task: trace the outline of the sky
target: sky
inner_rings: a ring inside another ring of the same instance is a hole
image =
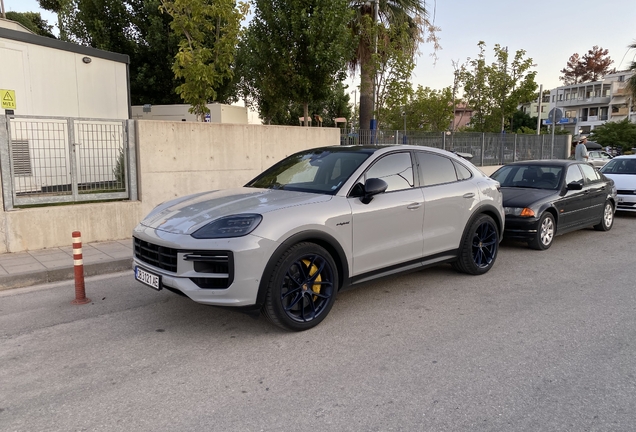
[[[438,89],[453,85],[453,61],[465,62],[468,57],[475,58],[478,53],[477,45],[480,40],[486,43],[487,63],[493,62],[492,48],[496,44],[507,47],[511,54],[520,49],[526,50],[526,56],[533,59],[537,73],[536,82],[543,85],[544,90],[559,86],[560,70],[565,67],[568,59],[574,53],[583,54],[596,45],[608,50],[616,68],[625,70],[636,57],[636,50],[628,51],[628,45],[636,42],[636,0],[587,0],[565,1],[536,0],[528,2],[521,2],[517,0],[426,0],[430,20],[441,29],[439,35],[442,48],[437,54],[437,62],[431,58],[432,46],[426,43],[421,46],[412,82],[414,87],[418,85]],[[37,0],[4,0],[6,11],[40,11],[44,19],[53,24],[57,23],[56,15],[40,9]],[[359,84],[356,76],[348,80],[351,92]]]

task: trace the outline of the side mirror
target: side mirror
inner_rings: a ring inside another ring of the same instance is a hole
[[[568,184],[567,185],[567,189],[570,190],[582,190],[583,186],[581,183],[576,182],[572,182]]]
[[[370,203],[375,195],[385,192],[389,185],[383,180],[376,178],[370,178],[365,182],[364,189],[364,194],[361,198],[361,202],[365,204]]]

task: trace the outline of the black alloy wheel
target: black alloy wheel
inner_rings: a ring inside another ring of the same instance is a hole
[[[489,216],[485,214],[481,214],[473,220],[461,244],[458,259],[453,263],[453,267],[457,270],[464,273],[475,275],[483,274],[489,271],[493,266],[497,256],[499,243],[499,232],[495,221]]]
[[[535,237],[527,244],[531,247],[530,248],[538,250],[545,250],[549,248],[553,242],[556,231],[556,226],[554,218],[552,214],[546,211],[541,217]]]
[[[601,219],[600,223],[594,226],[594,229],[598,231],[608,231],[612,228],[614,220],[614,208],[611,202],[609,200],[605,202],[602,219]]]
[[[271,276],[267,295],[263,309],[264,313],[272,323],[287,330],[300,331],[309,329],[317,325],[326,317],[334,303],[338,286],[338,277],[337,268],[331,255],[322,247],[312,243],[299,243],[288,250],[281,256]]]

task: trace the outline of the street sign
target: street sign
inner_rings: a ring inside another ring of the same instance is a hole
[[[559,122],[563,116],[563,111],[559,108],[555,108],[551,109],[548,115],[548,119],[551,121],[555,121],[556,123],[560,123]]]
[[[211,114],[209,113],[205,113],[204,120],[205,122],[210,123],[211,121]]]
[[[14,90],[0,89],[0,100],[2,109],[16,110],[16,99]]]

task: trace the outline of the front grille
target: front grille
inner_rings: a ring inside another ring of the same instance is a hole
[[[206,289],[224,289],[229,287],[229,278],[190,278],[190,280],[196,284],[199,288]]]
[[[617,194],[622,195],[636,195],[636,191],[634,190],[617,190]]]
[[[157,245],[135,238],[134,239],[134,254],[137,259],[151,265],[164,270],[177,273],[177,250],[170,248]]]

